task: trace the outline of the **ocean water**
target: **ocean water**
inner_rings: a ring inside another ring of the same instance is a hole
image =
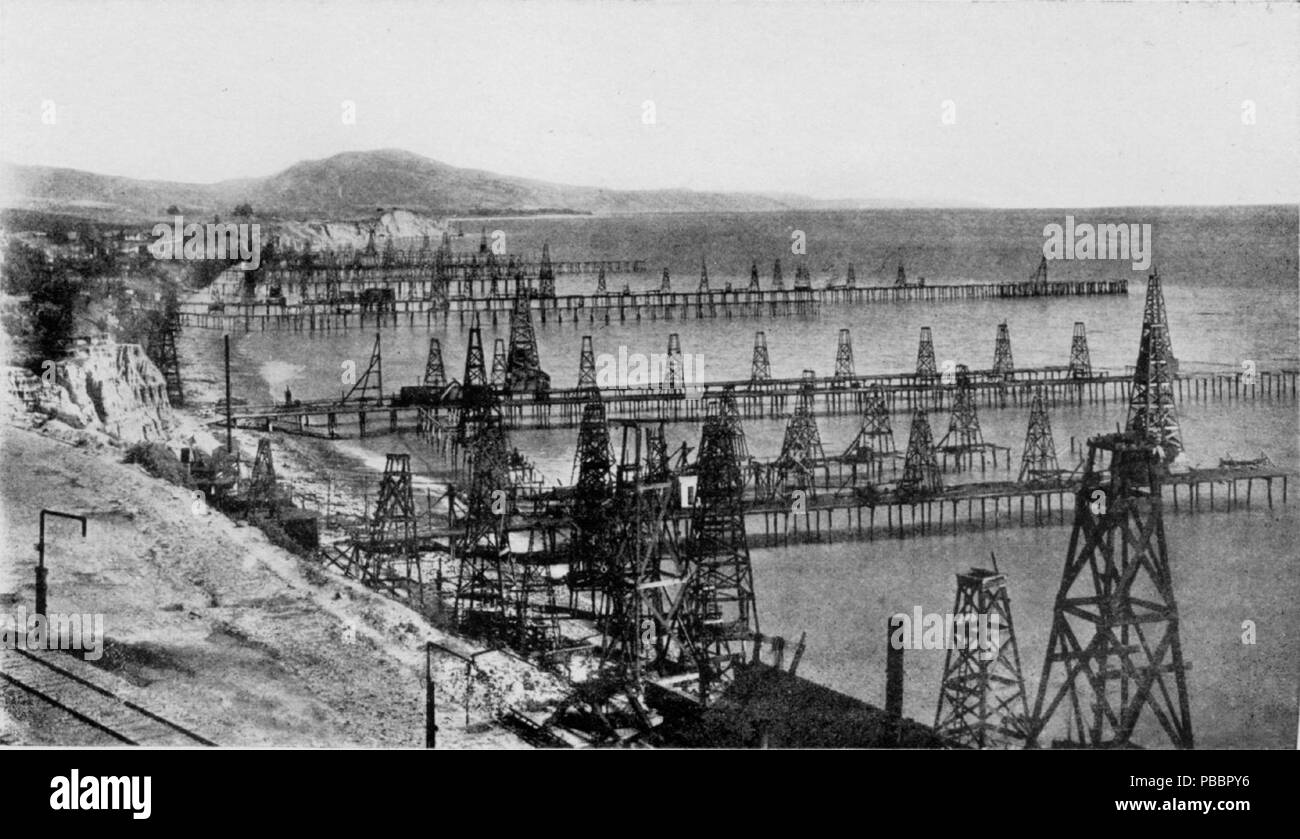
[[[610,289],[657,287],[662,266],[669,266],[676,289],[694,289],[703,255],[713,287],[747,284],[750,262],[757,259],[764,288],[770,281],[772,259],[781,258],[787,285],[794,279],[791,232],[804,231],[815,284],[853,261],[859,284],[891,283],[900,259],[911,276],[934,283],[1024,280],[1037,264],[1045,225],[1073,215],[1078,222],[1152,224],[1154,258],[1163,282],[1173,348],[1185,369],[1231,371],[1251,359],[1260,370],[1300,367],[1300,284],[1297,280],[1297,209],[1262,207],[999,211],[906,211],[486,220],[489,231],[504,230],[510,252],[533,254],[549,241],[554,259],[645,259],[649,273],[607,277]],[[576,383],[581,336],[592,334],[596,354],[663,353],[673,331],[710,380],[748,377],[754,330],[765,330],[774,376],[832,372],[838,329],[850,328],[858,373],[910,371],[914,366],[919,328],[931,326],[938,360],[990,367],[998,322],[1007,322],[1017,366],[1067,363],[1073,322],[1086,323],[1093,366],[1119,372],[1136,359],[1146,274],[1123,262],[1052,262],[1053,279],[1130,279],[1129,296],[825,307],[815,316],[543,325],[535,319],[541,360],[557,387]],[[1043,663],[1053,600],[1068,543],[1069,525],[898,541],[852,542],[752,552],[762,631],[809,640],[801,673],[870,702],[883,703],[885,619],[894,612],[950,610],[958,571],[987,564],[991,550],[1009,579],[1019,649],[1031,705]],[[1193,723],[1199,747],[1296,747],[1300,661],[1300,575],[1296,568],[1297,499],[1287,505],[1235,513],[1167,514],[1166,525],[1189,678]],[[338,397],[345,363],[364,369],[374,340],[374,331],[316,334],[267,332],[232,336],[233,394],[254,403],[282,398],[285,385],[301,399]],[[1300,468],[1300,424],[1295,403],[1180,404],[1184,436],[1192,463],[1214,465],[1220,457],[1268,454],[1278,465]],[[381,329],[386,391],[421,380],[429,336],[441,339],[448,375],[461,378],[466,331],[452,326]],[[1122,404],[1055,408],[1050,419],[1063,464],[1071,460],[1070,443],[1123,423]],[[570,481],[576,429],[514,432],[511,438],[551,480]],[[944,653],[915,650],[906,661],[905,714],[933,722]],[[220,379],[221,335],[190,329],[180,343],[188,373],[210,392]],[[444,475],[441,461],[411,436],[339,443],[373,465],[384,451],[408,451],[425,477]],[[1027,416],[1026,409],[985,410],[980,413],[985,439],[1011,448],[1013,467],[1020,456]],[[779,450],[783,424],[777,419],[745,422],[751,455],[770,458]],[[855,417],[818,418],[826,452],[842,451],[854,434]],[[669,440],[698,444],[699,425],[670,426]],[[594,278],[560,277],[560,293],[594,288]],[[458,247],[477,247],[479,223],[467,220]],[[1241,643],[1244,620],[1256,622],[1257,644]],[[483,330],[485,346],[508,334],[504,324]],[[905,446],[906,429],[896,416],[895,440]],[[1162,745],[1157,734],[1142,731],[1150,746]],[[947,417],[932,418],[940,436]]]

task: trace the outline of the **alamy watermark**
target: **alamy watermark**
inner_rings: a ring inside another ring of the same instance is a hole
[[[97,661],[102,657],[104,644],[104,615],[97,613],[51,613],[44,615],[37,613],[28,614],[25,607],[20,607],[14,614],[0,613],[0,648],[34,651],[53,650],[81,650],[86,661]]]
[[[1066,215],[1064,224],[1050,223],[1043,228],[1044,241],[1043,254],[1047,260],[1130,260],[1132,269],[1138,271],[1149,269],[1152,259],[1152,227],[1151,223],[1135,224],[1106,224],[1076,223],[1074,215]]]
[[[995,660],[1002,643],[1000,615],[993,613],[923,613],[921,606],[915,606],[912,615],[898,613],[890,617],[890,644],[894,649],[929,650],[976,650],[984,661]]]
[[[629,353],[627,346],[620,346],[617,356],[606,353],[597,354],[595,358],[595,374],[597,387],[604,389],[611,388],[662,387],[669,388],[696,389],[703,386],[706,380],[703,356],[686,353],[677,354],[659,353]]]
[[[156,239],[149,249],[156,259],[165,260],[240,260],[239,268],[246,271],[255,270],[260,266],[261,248],[260,223],[185,223],[182,215],[176,215],[172,225],[157,223],[151,232]]]

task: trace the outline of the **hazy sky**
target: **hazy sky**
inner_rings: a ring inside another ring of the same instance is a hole
[[[823,3],[417,2],[0,2],[0,159],[146,178],[202,182],[273,173],[294,162],[352,150],[399,147],[456,165],[567,183],[614,187],[786,191],[816,196],[971,201],[1000,206],[1071,206],[1176,203],[1298,203],[1300,193],[1300,9],[1294,4]],[[345,101],[355,102],[355,123],[344,123]],[[654,121],[646,123],[645,100],[654,102]]]

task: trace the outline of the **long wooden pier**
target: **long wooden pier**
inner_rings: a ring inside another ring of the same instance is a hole
[[[1036,486],[1008,481],[956,485],[930,497],[907,500],[892,494],[867,498],[850,493],[802,497],[797,505],[783,500],[749,501],[745,511],[749,544],[754,547],[855,540],[902,539],[1015,527],[1035,527],[1071,524],[1081,484],[1077,479],[1050,486]],[[1161,487],[1173,513],[1231,512],[1251,509],[1257,483],[1269,510],[1275,503],[1275,482],[1280,484],[1280,503],[1287,503],[1292,472],[1272,467],[1198,469],[1166,475]],[[690,518],[689,509],[676,512],[674,522],[678,529]]]
[[[1127,280],[1090,282],[1010,283],[803,288],[755,290],[743,289],[673,292],[649,291],[531,297],[531,304],[541,323],[618,323],[665,320],[784,316],[817,313],[826,304],[863,304],[920,301],[928,302],[1127,294]],[[491,323],[507,318],[517,299],[512,295],[440,297],[431,289],[369,307],[361,302],[310,302],[291,305],[269,302],[181,303],[178,322],[183,326],[245,332],[279,330],[306,332],[458,323],[465,326],[475,312]]]
[[[390,397],[381,400],[317,401],[240,406],[231,412],[235,426],[334,439],[428,430],[431,425],[453,426],[460,404],[455,398],[433,405],[400,404]],[[609,417],[617,419],[649,419],[670,422],[702,422],[710,401],[730,392],[743,417],[778,418],[788,414],[805,383],[802,379],[773,379],[758,383],[741,380],[710,382],[697,387],[613,387],[599,391]],[[1030,405],[1036,388],[1042,387],[1050,406],[1124,403],[1131,385],[1130,375],[1101,372],[1086,378],[1069,378],[1067,367],[1046,367],[1017,370],[1010,382],[988,370],[969,373],[976,399],[987,409]],[[813,381],[812,411],[821,416],[858,415],[864,410],[874,387],[879,386],[891,411],[950,410],[956,386],[909,374],[879,374],[840,379],[825,377]],[[1174,380],[1179,399],[1192,402],[1227,401],[1274,401],[1294,404],[1300,384],[1300,370],[1258,371],[1252,381],[1240,373],[1187,375]],[[502,414],[508,428],[577,428],[589,391],[566,387],[542,395],[501,393]]]

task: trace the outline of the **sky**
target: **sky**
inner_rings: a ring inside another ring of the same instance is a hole
[[[563,0],[499,3],[278,0],[203,2],[85,2],[0,0],[0,159],[150,179],[201,182],[272,174],[296,162],[353,150],[401,148],[458,166],[565,183],[627,189],[671,188],[798,193],[819,198],[898,199],[1019,207],[1300,203],[1300,6],[1280,3],[654,2]]]

